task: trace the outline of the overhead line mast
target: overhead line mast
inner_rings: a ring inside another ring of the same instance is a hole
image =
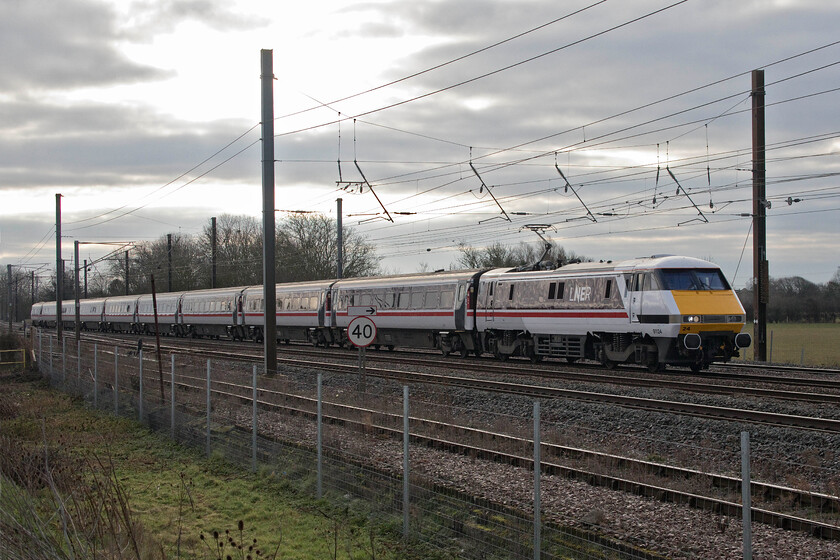
[[[261,53],[262,174],[263,200],[263,285],[264,317],[264,366],[266,375],[272,375],[276,373],[277,364],[276,307],[275,234],[275,185],[274,164],[275,158],[274,147],[273,88],[273,50],[263,49]]]
[[[770,203],[766,199],[765,109],[764,70],[753,70],[752,75],[752,113],[753,197],[753,268],[755,361],[766,361],[766,337],[767,305],[769,301],[769,268],[766,249],[766,211]]]

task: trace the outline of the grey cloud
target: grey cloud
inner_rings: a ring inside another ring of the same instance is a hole
[[[159,114],[147,108],[87,103],[74,105],[56,105],[29,100],[0,106],[0,188],[38,187],[93,184],[126,185],[141,183],[167,183],[215,152],[249,128],[249,124],[241,121],[219,121],[199,124],[187,123]],[[240,180],[252,177],[252,171],[238,158],[214,172],[213,177],[220,180]],[[244,139],[221,157],[231,155],[259,136],[255,131],[251,137]]]
[[[185,21],[196,21],[216,30],[239,30],[256,28],[266,24],[254,15],[239,13],[228,8],[229,3],[222,0],[143,0],[134,2],[129,7],[127,18],[122,29],[127,36],[141,40],[160,33],[173,31],[177,25]]]
[[[55,0],[40,2],[16,1],[0,3],[0,52],[5,53],[0,59],[0,92],[43,91],[160,79],[169,75],[165,71],[133,62],[118,51],[115,44],[118,34],[115,27],[114,14],[109,8],[97,2],[85,0]]]
[[[119,13],[110,5],[94,0],[65,0],[23,1],[14,0],[0,3],[0,50],[4,55],[0,60],[0,92],[45,91],[130,83],[165,79],[174,75],[172,71],[134,62],[120,51],[120,41],[146,42],[156,35],[174,30],[177,25],[185,21],[197,21],[217,30],[238,30],[258,27],[261,23],[250,15],[235,13],[219,0],[211,0],[136,2],[130,6],[127,13]]]

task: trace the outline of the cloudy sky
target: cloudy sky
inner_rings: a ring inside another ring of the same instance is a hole
[[[462,242],[477,248],[496,241],[511,245],[538,240],[524,225],[545,224],[545,233],[568,250],[597,259],[618,259],[663,252],[713,259],[740,288],[752,275],[750,71],[764,68],[766,88],[768,256],[772,277],[799,275],[818,283],[829,281],[840,265],[840,116],[840,6],[833,0],[714,0],[554,1],[500,0],[262,2],[257,0],[55,0],[39,2],[7,0],[0,9],[0,263],[42,268],[46,278],[55,262],[55,194],[62,193],[64,258],[71,259],[73,242],[150,241],[168,233],[194,234],[221,213],[261,215],[260,49],[272,49],[275,75],[276,194],[278,219],[297,210],[336,215],[336,198],[343,198],[344,221],[376,243],[387,273],[450,267]],[[95,259],[111,247],[84,244],[82,258]]]

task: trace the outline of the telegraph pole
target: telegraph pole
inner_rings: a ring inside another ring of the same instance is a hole
[[[12,296],[12,265],[7,263],[7,281],[8,303],[8,313],[9,333],[12,334],[13,324],[13,316],[12,309],[13,311]]]
[[[63,333],[62,301],[63,299],[63,265],[61,253],[61,199],[62,195],[57,193],[56,195],[56,320],[56,331],[58,343],[61,344]]]
[[[755,360],[762,362],[766,361],[767,304],[769,300],[769,267],[766,248],[766,213],[769,203],[766,198],[765,119],[764,70],[753,70],[752,75],[752,144],[753,166],[753,236],[754,312]]]
[[[75,313],[75,335],[77,343],[80,341],[80,296],[79,273],[79,241],[74,239],[74,279]]]
[[[168,269],[168,286],[167,288],[169,292],[173,292],[172,281],[172,235],[170,232],[167,236],[167,247]]]
[[[274,154],[273,67],[273,50],[263,49],[261,53],[261,103],[262,139],[262,176],[263,198],[263,262],[264,272],[263,277],[264,299],[264,365],[266,375],[275,375],[277,360],[276,333],[276,284],[275,261],[275,195]]]
[[[87,268],[88,268],[87,264],[87,260],[85,258],[84,263],[84,298],[87,299],[88,297],[88,293]]]
[[[129,251],[125,251],[125,295],[129,295]]]
[[[336,199],[337,205],[337,269],[336,278],[339,279],[343,278],[343,236],[342,213],[342,198]]]
[[[217,288],[217,226],[216,217],[211,217],[211,288]]]

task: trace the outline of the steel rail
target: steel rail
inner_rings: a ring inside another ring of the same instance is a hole
[[[593,486],[599,486],[735,517],[740,516],[743,511],[739,503],[602,473],[594,472],[549,460],[541,462],[541,472],[584,481]],[[422,433],[417,429],[424,426],[429,433],[454,432],[470,438],[518,447],[533,446],[532,439],[412,416],[409,421],[416,430],[409,435],[413,443],[521,467],[533,469],[533,459],[501,450],[467,444]],[[711,487],[740,492],[741,480],[735,477],[647,461],[544,442],[540,444],[545,457],[597,460],[603,464],[628,470],[636,468],[661,478],[705,478]],[[372,430],[397,440],[402,438],[402,415],[326,400],[324,404],[335,413],[343,411],[344,416],[326,415],[322,418],[331,423],[366,431]],[[751,493],[758,497],[776,496],[779,500],[836,513],[840,510],[840,497],[817,493],[776,485],[751,481]],[[752,508],[753,520],[779,528],[802,531],[821,538],[840,540],[840,527],[826,523],[761,508]],[[287,414],[315,419],[316,399],[263,388],[261,392],[264,397],[256,402],[261,409],[282,411]],[[222,397],[235,399],[251,404],[250,387],[229,382],[213,381],[217,387],[243,390],[245,394],[210,388],[213,393]],[[192,389],[203,389],[203,378],[180,376],[195,381],[196,386],[180,382],[175,385]],[[283,400],[283,405],[265,399],[270,395]],[[366,420],[353,420],[349,415],[364,416]]]

